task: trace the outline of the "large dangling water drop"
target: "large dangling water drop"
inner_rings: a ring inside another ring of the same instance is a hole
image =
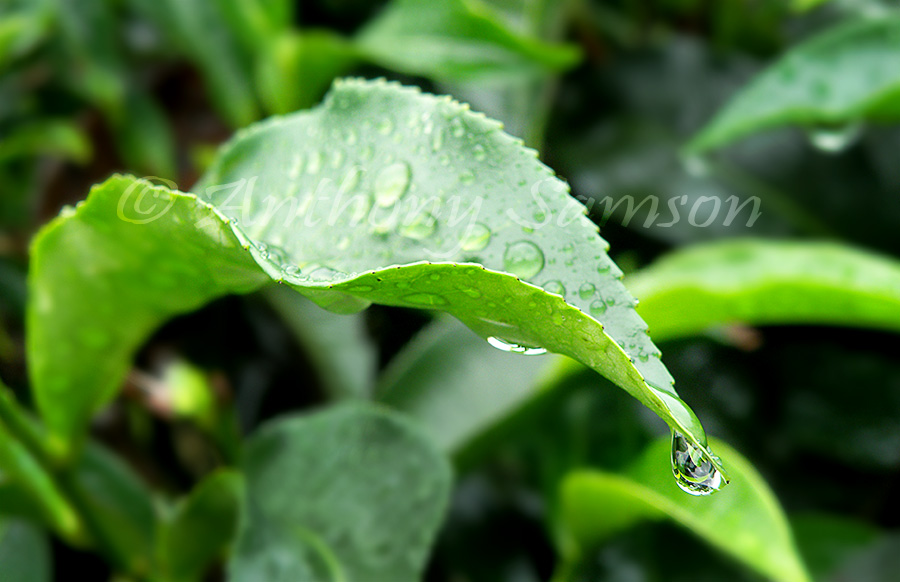
[[[682,490],[691,495],[698,496],[708,495],[717,491],[728,483],[713,461],[719,461],[708,450],[695,446],[683,434],[673,430],[671,457],[672,470],[677,484]]]
[[[487,338],[487,342],[492,346],[502,351],[510,352],[525,355],[542,355],[547,353],[546,348],[525,346],[511,342],[492,336]]]

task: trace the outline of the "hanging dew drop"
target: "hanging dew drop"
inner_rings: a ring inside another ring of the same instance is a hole
[[[825,153],[832,154],[837,154],[847,150],[859,140],[863,132],[864,124],[856,122],[841,126],[823,126],[812,128],[807,131],[808,138],[813,147]]]
[[[487,338],[487,342],[493,347],[502,351],[521,354],[524,355],[542,355],[547,353],[546,349],[538,347],[533,347],[525,346],[511,342],[492,336]]]
[[[682,490],[691,495],[698,496],[708,495],[725,486],[728,482],[714,464],[713,459],[718,460],[708,451],[693,445],[683,434],[673,430],[672,435],[671,462],[673,474],[677,484]]]

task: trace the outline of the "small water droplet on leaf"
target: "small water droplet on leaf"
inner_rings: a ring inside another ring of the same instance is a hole
[[[524,279],[528,279],[535,276],[543,269],[544,263],[544,256],[541,250],[533,243],[527,240],[523,240],[510,244],[507,248],[504,254],[504,268],[506,271]]]

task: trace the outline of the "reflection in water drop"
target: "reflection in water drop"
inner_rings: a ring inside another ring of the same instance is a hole
[[[671,460],[673,473],[677,484],[681,489],[689,494],[696,496],[708,495],[718,490],[729,482],[723,478],[722,473],[716,468],[712,460],[713,456],[708,449],[704,450],[695,446],[681,433],[673,431],[672,436],[672,443]]]
[[[492,346],[502,351],[510,352],[525,355],[542,355],[547,353],[546,349],[538,347],[533,347],[525,346],[503,340],[492,336],[487,338],[487,342]]]
[[[811,144],[817,149],[823,152],[833,154],[841,153],[856,143],[863,133],[863,123],[851,123],[840,126],[823,126],[810,129],[807,133]]]

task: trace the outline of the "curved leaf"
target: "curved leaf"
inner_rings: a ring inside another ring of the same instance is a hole
[[[37,400],[49,426],[60,435],[79,435],[93,411],[113,395],[141,341],[166,318],[195,308],[219,295],[252,291],[273,280],[291,286],[321,306],[337,312],[355,312],[373,303],[447,311],[484,337],[495,336],[521,345],[538,346],[575,358],[617,383],[701,447],[706,438],[696,417],[677,395],[616,268],[606,254],[607,244],[559,179],[519,142],[500,131],[497,123],[471,113],[461,104],[382,82],[349,81],[337,84],[320,108],[261,123],[241,133],[222,153],[199,187],[212,202],[130,178],[116,176],[93,190],[85,204],[53,222],[36,238],[31,273],[33,296],[28,315],[31,369]]]
[[[698,334],[713,326],[733,323],[756,324],[819,324],[867,327],[900,331],[900,263],[889,258],[836,243],[771,241],[748,239],[701,244],[671,253],[628,279],[628,287],[640,300],[638,311],[648,323],[655,340]]]
[[[621,475],[589,470],[574,472],[562,484],[560,517],[571,560],[578,560],[582,552],[592,549],[616,533],[641,521],[670,519],[769,578],[781,582],[806,582],[810,580],[796,549],[788,523],[772,492],[747,460],[722,442],[715,442],[716,449],[722,451],[728,460],[728,468],[734,478],[733,485],[709,498],[698,498],[684,495],[672,480],[667,467],[670,454],[669,439],[662,439],[650,446],[641,458]]]
[[[829,30],[798,46],[761,74],[737,94],[717,116],[688,145],[688,150],[695,153],[725,145],[747,135],[766,129],[788,125],[839,127],[866,121],[891,121],[900,118],[900,108],[897,97],[900,93],[900,59],[895,58],[900,45],[900,16],[892,15],[879,18],[849,22]]]
[[[243,469],[247,479],[245,516],[236,550],[230,564],[230,579],[236,582],[318,580],[384,582],[412,582],[419,579],[449,498],[451,475],[449,464],[419,430],[401,415],[369,406],[342,405],[312,415],[284,418],[270,422],[249,440]]]
[[[469,80],[490,78],[493,82],[500,76],[537,74],[545,71],[566,69],[576,64],[579,58],[578,48],[568,45],[552,44],[519,34],[509,29],[479,0],[395,0],[360,33],[357,44],[361,52],[373,61],[386,67],[409,74],[417,74],[444,80]]]

